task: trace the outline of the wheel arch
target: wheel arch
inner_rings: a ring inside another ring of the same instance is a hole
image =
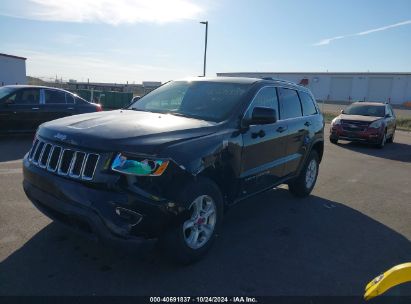
[[[318,140],[312,145],[311,150],[312,151],[316,151],[319,157],[319,161],[321,162],[323,157],[324,151],[324,141],[320,140]]]
[[[230,201],[234,199],[239,187],[238,182],[235,177],[234,172],[227,166],[223,166],[219,167],[209,166],[202,171],[197,177],[204,177],[209,179],[213,181],[218,187],[220,191],[223,196],[224,201],[224,205],[228,205]]]

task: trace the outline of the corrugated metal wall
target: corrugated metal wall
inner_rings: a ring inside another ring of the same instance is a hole
[[[348,102],[358,100],[375,101],[390,102],[393,104],[401,104],[411,100],[411,74],[403,73],[351,73],[274,73],[247,73],[217,73],[217,76],[231,76],[254,77],[272,77],[292,81],[298,84],[304,79],[308,80],[307,87],[311,89],[316,98],[320,100],[326,100]]]
[[[26,69],[25,60],[9,57],[4,56],[0,56],[0,85],[27,84],[26,73]]]

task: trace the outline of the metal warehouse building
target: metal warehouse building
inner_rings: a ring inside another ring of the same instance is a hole
[[[23,84],[27,84],[26,73],[26,58],[17,56],[4,54],[0,53],[0,85]]]
[[[237,73],[217,73],[217,76],[228,76],[255,77],[260,78],[265,77],[269,77],[287,80],[306,86],[310,89],[318,100],[327,100],[339,102],[346,102],[362,100],[365,101],[375,101],[386,102],[399,105],[407,102],[411,102],[411,73],[333,73],[323,72],[317,73],[309,72],[305,73],[293,72],[288,73],[276,72],[266,72],[262,73],[254,72],[241,72]]]

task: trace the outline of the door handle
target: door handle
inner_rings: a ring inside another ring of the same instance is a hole
[[[281,126],[277,128],[276,131],[280,133],[281,133],[287,130],[287,127]]]
[[[39,108],[37,107],[33,107],[32,110],[39,110]]]
[[[70,110],[74,110],[74,108],[73,107],[69,107],[66,109]]]
[[[311,122],[307,121],[303,124],[308,127],[311,125]]]
[[[254,139],[258,137],[264,137],[265,135],[265,134],[264,130],[259,130],[261,131],[252,133],[252,138],[254,138]]]

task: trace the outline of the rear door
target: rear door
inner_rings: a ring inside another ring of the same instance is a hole
[[[40,90],[37,88],[23,88],[17,90],[9,96],[7,98],[1,105],[1,110],[2,130],[14,132],[25,131],[34,131],[37,127],[37,121],[39,120]]]
[[[62,90],[50,89],[43,89],[43,101],[41,107],[43,122],[49,121],[71,115],[75,114],[75,109],[74,100],[75,99],[71,98],[70,99],[71,95]]]
[[[244,116],[246,119],[251,117],[254,107],[259,106],[270,107],[275,109],[277,114],[277,122],[272,124],[258,125],[251,125],[248,130],[243,133],[243,140],[242,161],[241,176],[243,184],[243,195],[250,194],[264,189],[272,185],[283,177],[284,173],[284,158],[286,150],[287,123],[278,118],[279,109],[277,92],[275,87],[263,87],[255,96],[252,101]]]
[[[279,96],[281,117],[287,122],[288,128],[288,132],[286,142],[286,154],[287,156],[284,175],[293,175],[299,167],[306,152],[309,142],[309,128],[311,124],[310,119],[304,117],[302,107],[298,93],[296,90],[287,88],[278,88]]]

